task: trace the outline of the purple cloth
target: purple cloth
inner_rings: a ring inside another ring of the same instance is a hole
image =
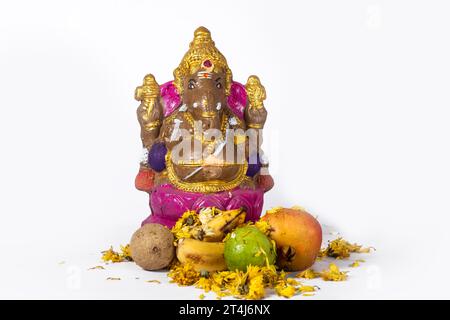
[[[182,215],[185,212],[189,210],[198,210],[202,208],[213,206],[221,210],[229,210],[244,207],[247,213],[246,220],[254,221],[258,220],[261,214],[263,205],[263,197],[264,193],[263,189],[245,189],[237,188],[233,190],[209,194],[186,192],[177,189],[168,183],[157,187],[153,190],[150,196],[150,206],[153,213],[141,223],[143,225],[149,223],[159,223],[171,228]]]
[[[230,94],[227,98],[227,102],[229,107],[234,114],[242,120],[244,117],[244,110],[247,103],[247,96],[245,86],[237,82],[232,81],[230,90]],[[169,81],[160,86],[161,97],[163,101],[163,109],[164,117],[166,117],[173,113],[181,104],[181,99],[177,91],[175,86],[173,85],[173,81]]]
[[[260,170],[261,166],[261,163],[260,158],[258,154],[254,154],[248,158],[248,168],[246,174],[247,176],[252,177],[256,175]]]
[[[167,151],[167,149],[164,143],[160,142],[161,143],[154,143],[151,148],[148,154],[148,164],[154,171],[159,172],[163,171],[166,167],[165,162],[165,158]]]

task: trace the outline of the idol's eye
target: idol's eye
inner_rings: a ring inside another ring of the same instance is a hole
[[[222,85],[220,81],[222,79],[219,77],[215,80],[216,84],[216,88],[221,89],[222,87]]]
[[[222,89],[222,83],[220,83],[220,77],[216,79],[216,88],[218,89]]]
[[[189,80],[188,85],[188,89],[194,89],[196,87],[196,83],[194,79],[190,79],[192,80]]]

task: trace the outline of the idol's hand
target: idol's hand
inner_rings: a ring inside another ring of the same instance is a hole
[[[163,118],[163,112],[160,100],[160,89],[153,75],[149,74],[145,76],[145,77],[142,85],[136,88],[135,95],[135,99],[141,102],[137,110],[137,115],[139,123],[141,127],[141,139],[144,147],[149,148],[157,137],[158,137]]]
[[[245,109],[245,117],[246,123],[248,128],[258,129],[262,129],[264,126],[267,116],[267,112],[265,108],[264,107],[260,108],[250,108],[250,107]]]

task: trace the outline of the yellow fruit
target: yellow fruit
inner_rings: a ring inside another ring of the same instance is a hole
[[[191,231],[192,236],[196,239],[205,241],[210,242],[216,242],[220,241],[224,238],[227,233],[234,229],[245,222],[246,212],[242,209],[237,209],[225,211],[220,211],[218,209],[212,208],[203,211],[199,213],[199,218],[203,224],[194,228]],[[212,215],[211,210],[215,210],[220,212],[216,215]]]
[[[224,242],[206,242],[194,239],[184,238],[179,240],[176,253],[178,259],[182,264],[188,263],[192,265],[196,271],[207,271],[209,272],[226,270],[226,264],[224,258]]]
[[[275,242],[277,246],[277,265],[285,270],[292,271],[300,271],[309,268],[314,262],[320,250],[322,241],[322,230],[318,221],[311,215],[302,209],[296,209],[281,208],[267,212],[261,219],[269,223],[271,231],[269,235]]]

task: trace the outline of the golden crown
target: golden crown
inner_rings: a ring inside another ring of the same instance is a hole
[[[218,72],[220,71],[225,73],[226,82],[225,86],[226,94],[229,96],[232,79],[232,73],[228,66],[226,59],[220,51],[216,48],[210,32],[206,27],[198,27],[194,33],[194,40],[189,44],[189,49],[183,57],[178,67],[174,71],[174,84],[179,94],[181,95],[183,91],[183,79],[187,76],[196,72],[205,66],[203,63],[208,60],[211,62],[214,67],[214,71]]]

